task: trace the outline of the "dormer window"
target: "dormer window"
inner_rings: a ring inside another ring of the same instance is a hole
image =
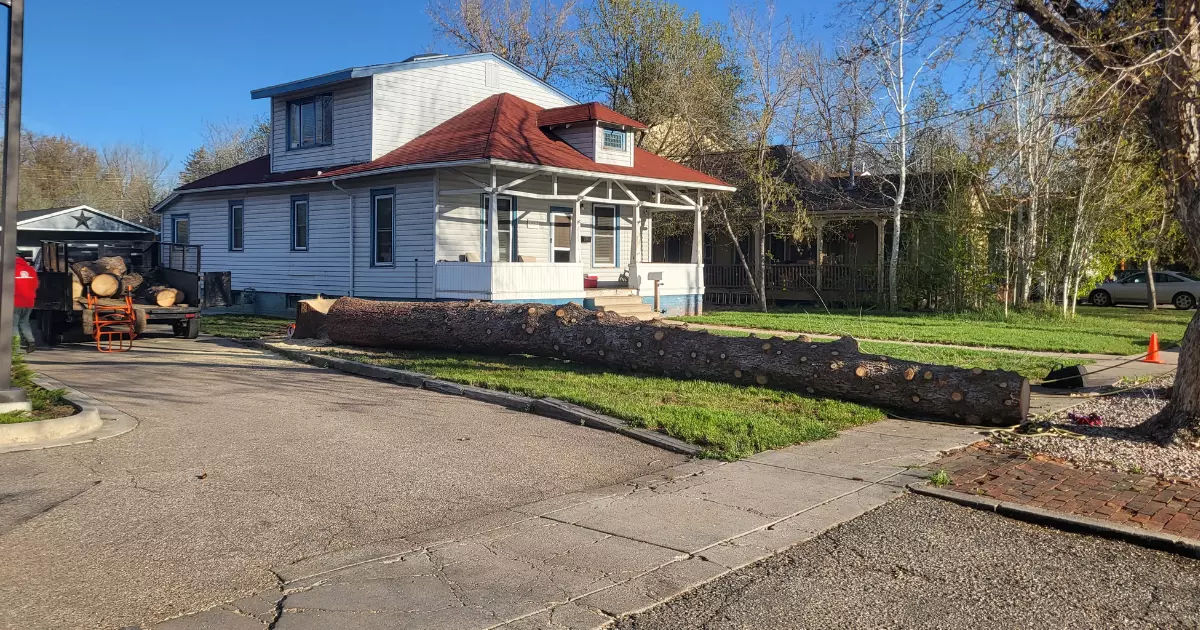
[[[603,144],[604,148],[619,151],[626,151],[626,133],[615,129],[603,128]]]
[[[289,101],[287,122],[288,146],[289,150],[332,145],[332,94],[323,94],[303,99]]]

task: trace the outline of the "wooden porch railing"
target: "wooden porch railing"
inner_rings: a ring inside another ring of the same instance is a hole
[[[834,264],[820,265],[820,280],[818,288],[818,266],[814,264],[771,264],[766,266],[766,290],[771,291],[801,291],[818,289],[822,291],[845,290],[860,292],[873,292],[878,290],[876,266],[857,266]],[[744,268],[739,265],[705,265],[705,289],[738,290],[749,290],[750,284]]]

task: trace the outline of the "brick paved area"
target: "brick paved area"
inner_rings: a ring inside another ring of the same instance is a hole
[[[946,469],[953,481],[946,489],[1082,516],[1139,526],[1151,531],[1168,533],[1200,540],[1200,487],[1184,482],[1171,482],[1151,476],[1108,471],[1082,470],[1053,462],[971,446],[930,465],[931,470]]]

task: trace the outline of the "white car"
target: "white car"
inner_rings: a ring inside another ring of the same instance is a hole
[[[1171,271],[1154,272],[1154,278],[1157,302],[1161,304],[1173,304],[1177,309],[1186,310],[1195,307],[1200,295],[1200,278],[1187,273]],[[1141,272],[1129,275],[1118,281],[1105,282],[1091,292],[1089,300],[1094,306],[1112,306],[1118,304],[1144,304],[1148,303],[1146,273]]]

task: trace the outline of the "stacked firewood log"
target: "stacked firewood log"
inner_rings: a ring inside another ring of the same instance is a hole
[[[71,264],[73,298],[80,298],[84,293],[85,288],[97,297],[110,297],[137,292],[146,281],[141,274],[129,271],[122,256],[105,256],[93,261],[79,261]],[[164,285],[155,285],[146,289],[146,294],[150,302],[163,307],[172,306],[184,297],[178,290]]]

